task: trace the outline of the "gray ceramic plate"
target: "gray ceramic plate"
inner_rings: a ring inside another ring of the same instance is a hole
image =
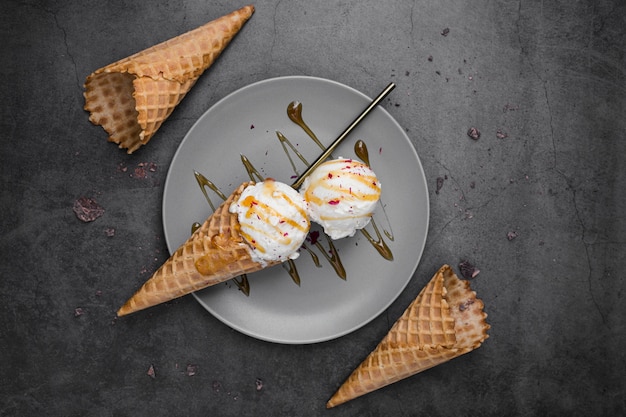
[[[251,295],[245,296],[232,281],[193,294],[202,306],[227,325],[243,333],[262,340],[292,344],[321,342],[342,336],[363,326],[385,310],[399,295],[414,274],[425,245],[429,218],[429,204],[426,181],[418,155],[404,131],[385,109],[379,106],[358,126],[334,153],[335,157],[356,157],[354,147],[359,138],[367,145],[371,165],[382,183],[381,203],[374,216],[376,226],[394,256],[393,260],[384,259],[362,233],[334,242],[347,277],[342,280],[321,252],[330,248],[324,235],[319,238],[321,248],[308,242],[307,248],[294,263],[301,281],[296,285],[283,265],[248,275]],[[244,155],[261,175],[291,184],[306,166],[287,145],[286,150],[276,136],[279,130],[308,162],[313,162],[322,151],[307,134],[287,117],[287,105],[294,100],[303,104],[302,117],[324,146],[330,144],[372,100],[365,95],[340,83],[313,77],[291,76],[265,80],[240,89],[219,101],[200,117],[184,138],[171,163],[164,190],[163,219],[166,242],[171,253],[189,237],[193,223],[202,221],[213,212],[194,176],[194,170],[213,182],[226,195],[249,177],[240,157]],[[222,200],[209,190],[209,196],[217,207]],[[376,232],[370,224],[366,229],[376,239]],[[311,252],[319,258],[318,267]]]

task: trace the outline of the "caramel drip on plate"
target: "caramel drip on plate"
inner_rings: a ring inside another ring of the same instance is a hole
[[[290,120],[302,128],[305,133],[324,151],[325,147],[318,139],[314,133],[304,121],[302,117],[302,103],[296,101],[289,103],[287,110],[287,114]]]
[[[319,258],[315,252],[304,243],[303,242],[302,249],[303,249],[307,251],[310,255],[313,261],[315,266],[319,268],[321,267],[321,262],[320,264]]]
[[[296,283],[299,287],[301,284],[301,280],[294,261],[292,260],[288,260],[288,261],[281,264],[283,267],[285,269],[292,279],[294,283]]]
[[[318,240],[313,243],[319,249],[321,253],[331,265],[337,274],[341,279],[346,280],[347,274],[345,269],[342,263],[336,248],[332,240],[328,236],[324,234],[324,235],[329,246],[327,250]]]
[[[216,208],[209,196],[208,191],[207,193],[207,188],[217,194],[222,200],[226,200],[227,196],[222,193],[215,185],[214,183],[209,180],[200,173],[194,170],[194,175],[199,186],[200,186],[201,190],[212,210],[215,211]]]
[[[241,161],[245,168],[251,181],[257,182],[257,181],[261,182],[265,179],[264,178],[260,173],[252,164],[246,156],[242,154],[241,157]]]
[[[388,260],[393,260],[393,255],[390,249],[384,240],[378,228],[374,218],[372,216],[371,223],[378,239],[374,239],[365,228],[360,229],[361,232],[379,253],[384,258]]]
[[[283,148],[283,150],[287,156],[291,164],[292,168],[296,175],[300,175],[290,153],[287,151],[287,145],[292,151],[304,164],[308,166],[309,164],[302,154],[295,147],[280,131],[276,131],[277,137]]]
[[[369,152],[366,143],[362,140],[358,139],[354,146],[355,154],[366,164],[371,167],[369,159]],[[379,202],[386,220],[389,227],[389,231],[383,228],[383,233],[392,241],[394,241],[394,237],[393,233],[391,229],[391,224],[388,217],[381,199]],[[381,241],[381,239],[375,224],[374,218],[372,218],[372,222]],[[374,244],[375,248],[379,244]],[[370,238],[367,239],[370,240]]]
[[[359,139],[355,144],[354,149],[355,153],[359,159],[367,165],[371,167],[369,159],[369,154],[367,146],[363,140]]]

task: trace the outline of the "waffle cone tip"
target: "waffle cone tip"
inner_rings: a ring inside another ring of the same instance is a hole
[[[205,221],[170,257],[116,313],[119,317],[154,306],[242,275],[254,272],[277,263],[271,262],[262,264],[252,259],[249,247],[240,234],[237,214],[228,212],[231,203],[239,198],[245,187],[253,183],[242,183]]]
[[[491,327],[485,321],[487,314],[483,311],[484,304],[471,289],[468,281],[460,280],[448,265],[443,265],[408,307],[377,346],[351,374],[326,404],[326,408],[331,408],[378,389],[426,370],[476,349],[488,338],[487,330]]]

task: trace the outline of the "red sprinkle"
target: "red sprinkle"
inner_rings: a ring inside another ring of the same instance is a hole
[[[330,200],[328,203],[328,204],[333,205],[338,205],[340,202],[341,201],[337,199],[335,200]]]
[[[328,177],[329,179],[333,178],[333,174],[332,173],[328,173]]]

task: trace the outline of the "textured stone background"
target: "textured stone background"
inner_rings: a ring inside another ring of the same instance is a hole
[[[178,415],[263,416],[566,415],[618,415],[626,413],[626,342],[624,288],[626,155],[626,3],[620,0],[546,1],[357,1],[327,2],[258,0],[254,16],[147,146],[130,156],[106,141],[105,131],[90,124],[83,107],[82,83],[93,70],[243,6],[229,1],[8,1],[0,7],[1,56],[0,155],[0,416],[155,416]],[[335,341],[295,347],[262,342],[236,332],[212,317],[190,296],[124,319],[114,319],[117,306],[168,257],[161,222],[162,191],[169,163],[187,129],[217,100],[251,82],[284,75],[309,75],[336,80],[372,96],[391,80],[398,86],[383,105],[407,131],[423,163],[430,190],[431,217],[427,245],[414,278],[388,310],[365,327]],[[328,412],[324,402],[378,341],[442,263],[456,264],[466,258],[482,271],[471,284],[485,302],[491,326],[490,339],[477,351]],[[84,196],[96,199],[106,212],[92,224],[79,221],[71,210],[75,199]],[[465,133],[474,126],[483,134],[474,142]],[[153,164],[142,179],[134,173]],[[444,180],[436,194],[437,178]],[[156,377],[146,375],[152,365]]]

